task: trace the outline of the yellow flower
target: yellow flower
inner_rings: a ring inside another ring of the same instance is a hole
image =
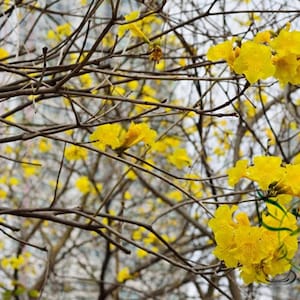
[[[271,40],[271,35],[270,31],[264,31],[257,33],[257,34],[254,38],[254,42],[259,43],[269,43]]]
[[[148,124],[144,123],[142,123],[136,124],[132,122],[129,127],[127,131],[120,147],[125,149],[133,146],[142,141],[146,144],[151,145],[155,142],[156,134],[155,130],[150,129]]]
[[[23,162],[22,167],[25,177],[29,177],[35,175],[39,172],[39,168],[41,165],[39,161],[37,160],[32,160],[30,164],[28,163],[24,163]]]
[[[7,196],[7,192],[4,190],[0,188],[0,199],[5,199]]]
[[[248,164],[248,160],[238,160],[235,166],[227,170],[228,180],[228,182],[230,186],[234,186],[240,179],[246,175],[246,171]]]
[[[62,41],[64,38],[69,36],[72,32],[72,28],[70,23],[63,23],[65,24],[58,25],[54,30],[50,29],[47,34],[47,38],[51,40],[53,40],[57,42]]]
[[[120,283],[122,283],[127,280],[131,278],[132,276],[130,275],[130,271],[128,267],[125,267],[123,268],[118,272],[117,277],[117,281]]]
[[[127,200],[131,200],[132,199],[132,195],[129,191],[125,191],[124,195],[124,199]]]
[[[257,182],[259,186],[262,190],[268,190],[270,184],[280,181],[284,177],[285,169],[281,165],[282,161],[280,157],[272,156],[256,156],[253,161],[254,165],[248,168],[246,174],[247,178]]]
[[[65,158],[70,161],[73,160],[84,160],[86,159],[88,154],[87,149],[83,148],[79,146],[73,145],[68,145],[65,150]]]
[[[45,138],[41,138],[39,141],[38,145],[39,151],[43,153],[48,152],[51,150],[52,146],[49,140]]]
[[[0,61],[5,59],[5,58],[9,57],[9,52],[3,48],[0,48]]]
[[[300,31],[294,31],[290,32],[286,29],[282,29],[277,37],[273,39],[270,43],[271,47],[281,56],[284,56],[288,54],[293,54],[300,55]]]
[[[215,256],[224,261],[227,267],[238,267],[241,272],[241,276],[245,283],[259,282],[266,283],[273,277],[288,271],[291,267],[291,260],[295,255],[298,248],[297,236],[293,233],[297,228],[297,224],[295,216],[282,209],[274,205],[268,204],[268,213],[262,216],[263,222],[263,226],[259,227],[251,226],[248,216],[243,212],[238,214],[232,219],[232,214],[237,209],[236,205],[231,208],[227,206],[221,206],[216,210],[214,218],[209,221],[208,225],[213,230],[217,246],[213,252]]]
[[[273,62],[276,68],[275,72],[274,77],[278,79],[281,85],[283,86],[289,82],[291,83],[294,82],[295,77],[297,74],[297,70],[300,65],[296,55],[294,54],[288,54],[284,56],[275,55],[273,59]]]
[[[143,39],[148,43],[150,44],[151,42],[150,41],[141,29],[142,27],[142,21],[140,20],[133,22],[135,20],[139,18],[139,11],[134,11],[125,16],[125,20],[130,23],[122,25],[119,26],[118,31],[118,36],[121,37],[124,35],[127,30],[129,30],[134,37],[138,37]]]
[[[23,255],[18,255],[20,256],[12,256],[7,258],[3,258],[1,261],[1,266],[4,268],[20,269],[25,263],[26,262]]]
[[[233,70],[238,74],[244,74],[247,79],[251,84],[255,82],[260,79],[265,79],[273,75],[275,71],[275,67],[272,63],[271,59],[272,53],[271,55],[271,50],[268,46],[256,43],[252,41],[248,41],[243,43],[241,47],[239,56],[235,60],[233,64]]]
[[[140,227],[138,229],[133,231],[132,236],[133,240],[142,240],[143,236],[143,232],[147,231],[144,229],[146,228]]]
[[[177,190],[173,190],[175,191],[171,191],[166,194],[167,197],[171,199],[177,201],[175,202],[179,202],[183,200],[183,196],[181,192]]]
[[[191,158],[189,157],[186,149],[184,148],[178,148],[180,149],[176,149],[171,155],[168,155],[167,159],[168,161],[179,169],[182,169],[187,166],[190,166],[192,162]]]
[[[208,226],[214,231],[215,238],[217,245],[213,252],[215,256],[224,261],[227,267],[237,267],[238,261],[231,253],[232,249],[235,249],[237,245],[234,239],[234,229],[238,226],[232,219],[232,215],[237,208],[237,206],[232,206],[231,209],[228,205],[223,205],[218,208],[215,213],[214,218],[209,221]]]
[[[144,250],[139,248],[139,249],[136,250],[136,254],[138,258],[143,258],[147,256],[148,254],[149,253]]]
[[[280,184],[280,185],[285,186],[286,186],[288,190],[288,194],[289,194],[300,197],[300,164],[290,165],[292,164],[287,164],[285,169],[286,171],[284,178]]]
[[[100,150],[103,151],[105,150],[106,146],[111,146],[112,149],[120,148],[121,144],[120,137],[122,132],[122,128],[120,124],[116,123],[112,124],[107,124],[98,126],[94,132],[90,135],[90,141],[95,143],[93,143],[93,145]]]
[[[229,40],[211,47],[209,49],[207,53],[207,58],[212,61],[225,60],[231,68],[233,65],[236,55],[235,57],[235,52],[233,48],[233,45],[235,41],[235,39],[230,39],[232,40]]]
[[[79,78],[81,85],[82,83],[83,88],[91,88],[93,84],[93,80],[90,74],[88,73],[85,74],[81,75],[80,74]]]
[[[82,193],[85,194],[91,191],[92,186],[87,176],[82,176],[78,178],[75,183],[76,188]]]

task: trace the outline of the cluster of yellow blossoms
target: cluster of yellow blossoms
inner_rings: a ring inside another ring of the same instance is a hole
[[[118,151],[127,149],[139,143],[139,142],[143,142],[148,145],[152,145],[155,141],[156,136],[157,134],[155,130],[151,129],[147,123],[137,123],[132,122],[126,132],[119,123],[109,124],[102,125],[97,127],[95,131],[90,135],[90,139],[94,146],[103,152],[108,145],[113,149]]]
[[[225,265],[230,268],[239,268],[242,278],[246,284],[254,282],[265,283],[269,282],[274,276],[285,273],[291,269],[292,265],[292,261],[298,248],[298,241],[297,237],[298,229],[296,216],[288,211],[288,208],[293,196],[300,197],[300,191],[299,179],[300,169],[300,164],[283,164],[281,157],[271,156],[255,156],[251,165],[247,160],[239,160],[234,167],[227,170],[229,185],[234,186],[242,178],[246,178],[257,183],[258,187],[263,191],[265,196],[261,198],[266,200],[266,210],[260,217],[260,224],[255,226],[251,225],[248,216],[243,212],[238,213],[233,218],[233,213],[239,208],[236,206],[221,206],[216,210],[214,218],[209,221],[209,226],[213,230],[217,246],[214,251],[215,256],[224,261]]]
[[[268,196],[273,197],[282,195],[295,196],[300,196],[300,186],[299,182],[300,170],[300,164],[283,164],[281,158],[276,156],[256,156],[253,160],[253,164],[250,166],[248,160],[239,160],[233,168],[228,169],[227,173],[229,177],[228,179],[229,185],[233,186],[242,178],[246,178],[256,182],[261,190],[268,191]],[[290,201],[292,197],[288,197]]]
[[[290,26],[289,24],[277,34],[270,31],[259,32],[253,39],[242,43],[240,47],[234,46],[237,41],[236,37],[232,39],[211,47],[207,53],[207,58],[212,61],[225,60],[233,71],[238,74],[243,74],[251,84],[255,83],[258,79],[265,79],[274,76],[280,83],[283,86],[288,83],[295,84],[300,84],[300,31],[290,31]]]
[[[214,251],[215,256],[224,261],[225,265],[230,268],[239,268],[241,272],[240,274],[245,283],[248,284],[253,282],[268,283],[271,278],[279,274],[285,273],[291,269],[292,264],[292,260],[298,248],[297,235],[292,233],[297,231],[296,219],[294,215],[272,204],[268,204],[268,213],[263,214],[262,221],[265,226],[251,226],[248,216],[243,212],[238,213],[233,220],[232,215],[237,209],[237,206],[230,207],[226,205],[221,206],[216,210],[215,217],[208,222],[214,233],[217,245]]]

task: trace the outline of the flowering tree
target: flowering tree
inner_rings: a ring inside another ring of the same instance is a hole
[[[248,299],[255,297],[265,299],[275,291],[280,295],[280,285],[287,282],[293,287],[284,293],[285,299],[295,299],[297,289],[298,211],[300,192],[300,150],[299,141],[300,115],[298,86],[300,82],[300,29],[298,4],[290,1],[243,1],[239,0],[175,1],[132,1],[106,0],[76,1],[70,5],[69,1],[5,1],[1,2],[0,69],[1,172],[0,183],[1,212],[0,227],[0,286],[3,299],[84,299]]]

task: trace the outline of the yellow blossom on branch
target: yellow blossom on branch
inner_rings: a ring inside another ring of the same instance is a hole
[[[235,58],[236,58],[234,48],[233,50],[233,45],[235,41],[235,39],[231,39],[231,40],[226,41],[211,47],[209,49],[207,53],[207,58],[212,61],[225,60],[231,68],[233,65]]]
[[[138,37],[143,39],[148,43],[150,44],[151,42],[141,29],[142,27],[142,21],[140,20],[134,21],[139,18],[139,11],[134,11],[125,16],[125,20],[129,23],[121,25],[120,25],[118,29],[118,36],[122,37],[128,29],[130,31],[133,36]]]
[[[227,170],[228,178],[228,182],[230,186],[234,186],[240,179],[246,175],[246,170],[248,165],[248,161],[246,160],[239,160],[238,162],[237,160],[236,166]]]
[[[148,124],[144,123],[137,123],[132,122],[129,127],[127,131],[122,128],[120,124],[107,124],[97,127],[95,131],[90,135],[90,141],[92,141],[96,147],[102,151],[104,151],[106,146],[110,146],[113,150],[124,150],[133,146],[141,142],[143,142],[148,145],[152,145],[155,141],[156,136],[156,132],[150,128]]]
[[[30,177],[35,175],[40,171],[40,167],[41,167],[40,161],[36,160],[33,160],[29,163],[22,163],[22,167],[24,174],[25,177]]]
[[[124,148],[128,148],[133,146],[142,141],[146,144],[151,145],[155,142],[156,135],[157,135],[155,131],[151,129],[150,128],[148,124],[144,123],[142,123],[136,124],[132,122],[129,127],[122,142],[121,147]]]
[[[228,176],[228,183],[232,186],[236,184],[241,178],[246,178],[257,183],[260,189],[267,192],[270,197],[275,197],[284,194],[300,197],[300,164],[283,164],[281,158],[276,156],[256,156],[253,160],[253,165],[248,166],[247,161],[243,160],[238,161],[235,167],[229,168],[227,172]]]
[[[117,281],[120,283],[122,283],[127,280],[131,278],[133,276],[130,273],[130,271],[128,267],[125,267],[123,268],[118,272],[117,277]]]
[[[168,155],[167,159],[168,161],[179,169],[182,169],[187,166],[190,166],[192,162],[192,160],[188,155],[187,150],[184,148],[178,148],[170,155]]]
[[[239,56],[235,60],[233,64],[233,70],[238,74],[244,74],[247,79],[251,84],[255,82],[260,79],[265,79],[269,77],[274,75],[275,71],[275,67],[272,63],[271,58],[272,55],[270,47],[252,41],[248,41],[243,43],[240,50]]]
[[[93,142],[93,145],[100,150],[103,151],[105,150],[106,146],[111,146],[112,149],[115,149],[121,146],[121,142],[120,137],[122,130],[122,128],[120,124],[116,123],[112,124],[105,124],[97,127],[95,131],[90,135],[90,141]]]
[[[216,210],[214,218],[209,221],[208,225],[213,230],[217,246],[214,251],[215,256],[224,261],[227,267],[235,268],[239,268],[241,272],[240,275],[246,284],[255,282],[266,283],[275,276],[287,272],[292,266],[292,260],[298,248],[297,237],[294,233],[297,228],[296,220],[295,216],[287,212],[282,208],[269,204],[267,213],[262,216],[263,222],[263,226],[252,226],[247,215],[243,212],[239,213],[234,217],[231,215],[237,210],[237,205],[230,208],[227,206],[221,206]]]
[[[279,54],[282,56],[289,54],[294,54],[299,55],[300,53],[300,31],[290,31],[286,29],[282,29],[277,37],[273,39],[270,43],[271,47]]]
[[[76,145],[68,145],[65,150],[65,158],[70,161],[73,160],[84,160],[86,159],[88,154],[87,149],[81,147]]]
[[[48,39],[53,40],[57,42],[62,41],[64,38],[70,36],[72,32],[72,28],[70,23],[65,23],[60,25],[58,25],[53,31],[52,29],[48,31],[47,36]]]

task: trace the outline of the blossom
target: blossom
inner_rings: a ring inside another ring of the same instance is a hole
[[[290,165],[292,164],[287,164],[285,169],[286,171],[284,178],[281,183],[282,186],[286,186],[287,190],[288,190],[289,194],[300,197],[300,164]]]
[[[126,132],[119,124],[107,124],[99,126],[96,129],[90,136],[90,140],[94,143],[95,147],[102,151],[108,146],[115,150],[123,150],[131,147],[139,143],[139,142],[143,142],[148,145],[152,145],[154,143],[156,136],[156,132],[150,128],[148,124],[144,123],[135,124],[133,121]]]
[[[88,154],[87,149],[81,147],[76,145],[68,145],[65,150],[65,158],[70,161],[73,160],[84,160],[86,159]]]
[[[51,150],[52,146],[49,140],[45,138],[41,138],[39,141],[38,145],[39,151],[43,153],[48,152]]]
[[[247,169],[246,175],[248,179],[258,182],[259,187],[263,190],[268,190],[270,184],[277,182],[284,176],[285,170],[281,165],[282,161],[280,157],[272,156],[256,156],[253,161],[254,165],[248,168]]]
[[[175,202],[179,202],[183,200],[183,196],[181,192],[177,190],[172,190],[166,194],[167,197],[171,199],[177,201]]]
[[[64,39],[64,38],[70,36],[72,32],[72,28],[70,23],[65,23],[60,25],[58,25],[53,31],[52,29],[48,31],[47,36],[48,39],[57,41],[58,42]]]
[[[120,124],[116,123],[112,124],[106,124],[98,126],[94,132],[90,135],[90,141],[93,142],[93,145],[100,150],[103,151],[105,150],[106,146],[111,146],[112,149],[115,149],[121,146],[121,142],[120,137],[122,130],[122,128]]]
[[[136,123],[132,122],[129,127],[121,144],[122,149],[123,148],[128,148],[133,146],[142,141],[146,144],[151,145],[154,143],[156,136],[156,132],[150,128],[148,124],[144,123],[134,124]]]
[[[127,280],[131,278],[132,276],[130,275],[130,271],[128,267],[125,267],[123,268],[118,272],[117,277],[117,281],[121,283],[122,283]]]
[[[9,52],[3,48],[0,48],[0,60],[3,60],[9,56]]]
[[[93,80],[90,74],[89,73],[85,73],[85,74],[79,76],[80,83],[82,84],[83,88],[91,88],[93,84]]]
[[[272,63],[271,58],[272,55],[270,47],[252,41],[248,41],[243,43],[240,50],[239,56],[235,60],[233,64],[233,70],[238,74],[244,74],[247,79],[251,84],[255,82],[260,79],[265,79],[273,75],[275,71],[275,67]]]
[[[95,186],[92,183],[87,176],[82,176],[78,178],[75,183],[76,188],[83,194],[86,194],[90,192],[95,195],[97,194],[97,189],[99,192],[101,191],[103,187],[101,183],[97,183],[95,188]]]
[[[79,177],[76,181],[75,186],[76,186],[78,190],[84,194],[88,193],[89,192],[91,188],[91,184],[87,176],[83,176]]]
[[[142,249],[138,248],[136,251],[136,254],[138,258],[143,258],[147,256],[148,254],[148,252]]]
[[[257,282],[266,283],[273,277],[279,274],[282,274],[291,269],[292,264],[292,260],[296,253],[298,246],[297,236],[294,234],[297,229],[297,224],[295,216],[288,212],[283,208],[275,205],[267,204],[268,212],[262,215],[263,226],[252,226],[247,215],[241,211],[234,217],[232,216],[238,207],[220,206],[215,213],[214,218],[209,221],[208,225],[214,231],[215,240],[217,245],[213,252],[215,256],[224,261],[225,265],[232,268],[236,267],[240,269],[240,275],[246,284]]]
[[[24,174],[25,177],[30,177],[37,174],[39,171],[39,167],[41,167],[40,161],[36,160],[33,160],[29,163],[22,163],[22,167]]]
[[[228,65],[232,67],[235,59],[235,52],[233,48],[233,45],[235,41],[234,39],[231,39],[211,47],[209,49],[207,53],[207,58],[212,61],[225,60],[228,64]]]
[[[167,158],[168,161],[179,169],[182,169],[187,166],[191,165],[192,161],[190,157],[189,157],[186,149],[184,148],[178,148],[170,155]]]
[[[235,166],[227,170],[228,180],[228,182],[230,186],[234,186],[240,179],[246,175],[246,171],[248,164],[248,160],[238,160]]]
[[[294,54],[299,55],[300,53],[300,31],[291,31],[291,32],[285,28],[280,31],[279,35],[270,42],[270,46],[279,54],[282,56],[289,54]]]
[[[229,252],[233,249],[237,247],[236,243],[234,239],[234,230],[237,225],[232,219],[232,214],[237,210],[237,206],[230,207],[226,205],[222,205],[216,210],[214,218],[208,222],[209,227],[214,231],[215,238],[217,245],[213,252],[215,256],[224,261],[227,267],[236,267],[239,261]]]
[[[259,43],[270,43],[271,39],[271,35],[270,31],[266,30],[267,31],[258,32],[254,38],[254,42]]]
[[[293,54],[289,54],[285,55],[277,55],[273,57],[273,62],[275,66],[276,69],[274,75],[279,81],[281,84],[283,86],[289,82],[291,83],[295,82],[295,75],[296,77],[298,71],[298,67],[300,66],[297,55]]]
[[[118,36],[122,37],[128,29],[134,37],[138,37],[143,39],[148,43],[150,44],[151,43],[147,36],[145,34],[141,29],[143,24],[141,20],[135,21],[133,21],[139,18],[139,11],[132,11],[132,12],[125,16],[125,20],[129,23],[121,25],[120,25],[118,29]]]

